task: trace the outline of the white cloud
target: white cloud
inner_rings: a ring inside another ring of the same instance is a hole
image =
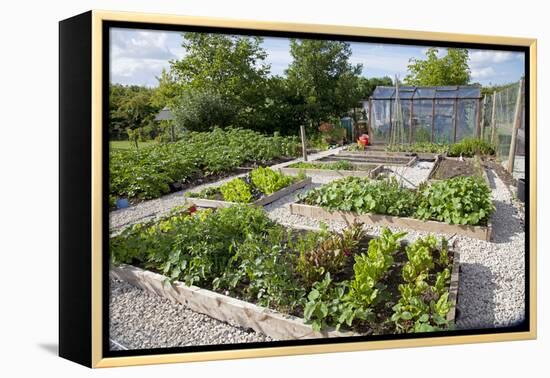
[[[493,67],[485,67],[481,68],[471,68],[471,77],[474,79],[486,79],[494,76],[496,73]]]
[[[514,59],[516,59],[519,54],[511,52],[505,51],[474,50],[470,50],[470,62],[473,66],[477,66],[489,64],[495,64],[505,62]]]

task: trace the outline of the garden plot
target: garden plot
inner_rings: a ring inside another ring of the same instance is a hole
[[[304,174],[308,176],[313,176],[317,175],[337,178],[350,176],[375,178],[383,169],[383,165],[366,164],[368,165],[357,165],[345,160],[331,163],[325,163],[317,161],[307,162],[298,162],[279,169],[279,171],[285,174],[291,174],[295,175],[300,174]]]
[[[451,158],[438,156],[429,175],[429,180],[443,180],[458,177],[479,177],[483,179],[487,182],[486,173],[482,165],[479,157],[469,158]]]
[[[109,211],[109,221],[111,232],[117,232],[126,227],[133,224],[147,221],[161,217],[167,214],[173,209],[185,204],[186,200],[186,193],[193,191],[199,191],[214,186],[218,186],[239,177],[244,177],[247,173],[230,176],[219,180],[220,181],[198,185],[191,189],[187,189],[162,196],[158,198],[140,202],[133,205],[127,208]],[[310,155],[310,159],[314,160],[337,153],[343,147],[340,147]],[[298,162],[302,159],[296,159],[292,161],[278,164],[270,167],[276,169],[287,166],[292,163]]]
[[[458,274],[457,267],[458,255],[452,252],[445,241],[429,236],[410,243],[400,241],[406,234],[383,230],[377,238],[367,235],[361,225],[353,225],[338,233],[321,230],[287,229],[269,221],[261,209],[241,206],[196,214],[188,212],[174,215],[162,221],[127,230],[121,235],[111,239],[112,277],[185,304],[193,310],[241,327],[254,329],[276,339],[294,339],[367,334],[422,332],[445,329],[453,322]],[[420,311],[410,318],[407,310],[411,300],[422,302]],[[125,265],[124,261],[131,261],[157,271],[153,272]],[[208,243],[200,242],[206,233],[211,236]],[[418,293],[411,298],[409,290]],[[378,283],[386,287],[381,292]]]
[[[371,180],[363,178],[349,177],[331,182],[298,197],[300,202],[290,205],[290,213],[324,220],[341,219],[349,223],[354,221],[382,226],[393,225],[407,229],[448,233],[455,233],[489,241],[491,233],[490,217],[494,210],[489,187],[476,179],[461,177],[438,182],[426,187],[415,189],[403,188],[396,179],[378,180]]]
[[[525,308],[524,304],[525,292],[525,240],[523,208],[514,199],[508,187],[494,171],[489,168],[488,173],[491,190],[491,196],[496,208],[492,218],[493,231],[491,241],[480,240],[454,234],[436,232],[432,234],[449,238],[456,250],[460,252],[461,274],[457,310],[457,327],[461,329],[492,327],[503,327],[517,324],[525,319]],[[323,223],[331,230],[341,230],[346,227],[346,220],[322,220],[291,214],[290,205],[296,202],[294,196],[288,196],[264,207],[271,219],[290,226],[301,226],[318,227]],[[407,230],[407,240],[412,241],[431,233],[425,231]],[[313,178],[314,184],[297,192],[296,195],[303,193],[328,181]],[[372,235],[378,235],[382,227],[374,225],[365,225],[367,232]],[[404,229],[392,225],[387,228],[396,232]]]
[[[219,186],[214,186],[206,188],[199,192],[192,192],[187,194],[188,202],[196,206],[210,208],[227,207],[239,204],[249,204],[259,206],[264,206],[311,183],[311,178],[304,177],[303,173],[296,176],[287,175],[270,169],[261,167],[252,171],[244,177],[234,179]]]
[[[397,156],[377,155],[355,156],[348,156],[339,154],[335,154],[319,159],[319,161],[324,162],[333,163],[341,161],[348,161],[353,164],[358,165],[370,165],[374,164],[393,165],[412,165],[417,158],[416,156]]]

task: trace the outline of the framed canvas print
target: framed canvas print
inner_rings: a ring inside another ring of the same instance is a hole
[[[91,11],[60,22],[60,356],[90,367],[99,367],[528,339],[536,338],[536,45],[533,39],[377,29],[343,26],[275,23],[161,15]]]

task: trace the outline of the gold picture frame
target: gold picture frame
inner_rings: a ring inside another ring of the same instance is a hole
[[[286,23],[168,15],[102,11],[94,10],[84,15],[90,27],[91,46],[90,78],[91,92],[89,105],[91,126],[89,135],[91,156],[90,179],[91,187],[89,240],[91,245],[82,247],[90,249],[89,271],[91,292],[89,297],[91,310],[89,331],[90,349],[89,359],[81,360],[65,350],[61,341],[60,350],[62,356],[92,367],[106,367],[260,357],[397,348],[536,339],[537,334],[536,237],[537,221],[536,217],[537,201],[536,131],[537,117],[537,39],[432,32],[347,26]],[[389,38],[405,40],[432,41],[484,45],[520,46],[528,49],[529,61],[528,69],[529,107],[525,114],[529,119],[529,207],[533,209],[529,213],[529,260],[528,298],[529,330],[525,332],[498,332],[486,334],[439,336],[420,338],[404,338],[396,340],[383,340],[288,346],[273,346],[251,349],[240,349],[114,357],[104,357],[103,348],[104,329],[103,318],[104,311],[103,284],[103,275],[106,264],[103,258],[103,236],[105,214],[103,207],[104,195],[103,168],[104,109],[105,103],[103,62],[105,51],[103,41],[105,22],[120,22],[169,25],[176,26],[180,25],[263,31],[292,32],[362,37]],[[60,304],[60,312],[68,311],[68,305]],[[63,290],[66,281],[61,280],[62,295],[66,294]],[[67,331],[61,339],[67,339],[71,337]],[[73,344],[67,343],[67,348],[73,348]],[[61,101],[60,107],[68,106]],[[68,313],[63,319],[73,315]]]

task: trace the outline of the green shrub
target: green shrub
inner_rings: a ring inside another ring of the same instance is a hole
[[[495,155],[495,150],[494,146],[490,143],[482,139],[474,138],[464,138],[459,142],[452,145],[449,150],[448,155],[454,157],[462,156],[465,157],[472,157],[477,154],[484,155]]]
[[[241,203],[248,203],[252,201],[252,194],[249,186],[240,178],[236,178],[220,186],[219,189],[225,201]]]
[[[414,217],[424,220],[430,219],[451,224],[473,225],[486,224],[489,218],[495,209],[491,199],[491,190],[482,179],[475,177],[458,177],[441,181],[425,187],[420,191],[418,206]]]

